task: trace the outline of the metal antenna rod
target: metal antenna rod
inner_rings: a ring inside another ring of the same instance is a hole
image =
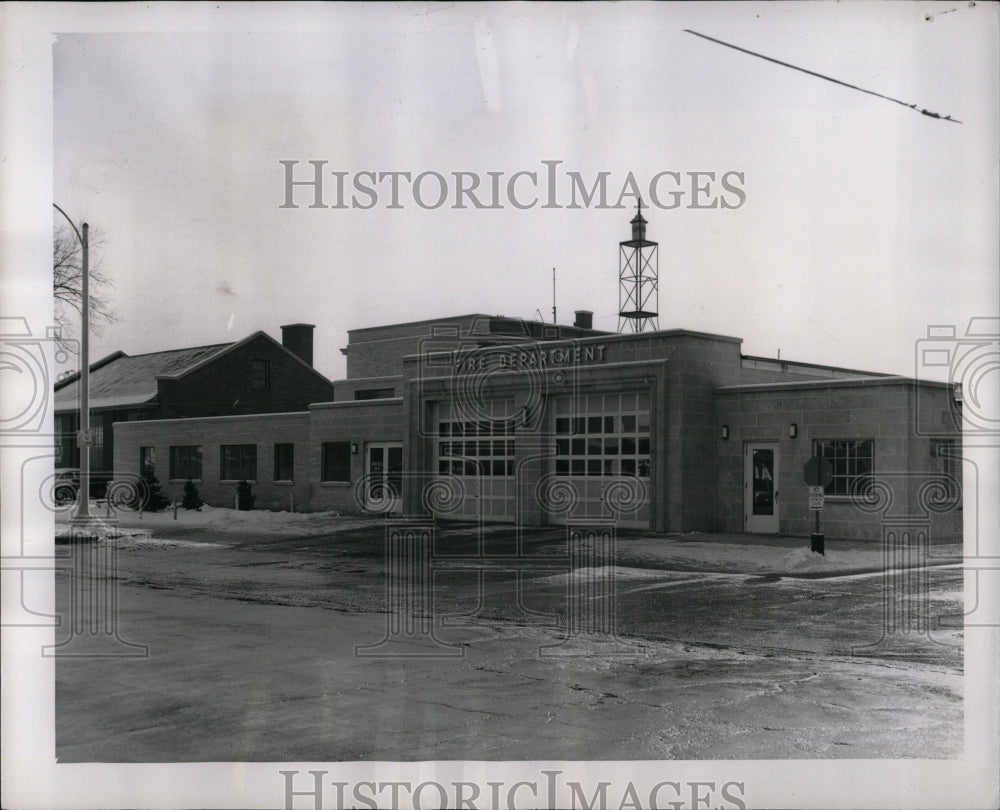
[[[552,275],[553,279],[553,305],[552,309],[553,319],[553,324],[557,323],[556,296],[556,269],[557,268],[553,267]]]

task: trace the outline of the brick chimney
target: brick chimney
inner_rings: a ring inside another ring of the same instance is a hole
[[[575,313],[575,317],[574,326],[583,329],[592,329],[593,317],[593,311],[577,310]]]
[[[314,325],[301,323],[281,326],[282,334],[282,345],[310,366],[313,366],[313,335]]]

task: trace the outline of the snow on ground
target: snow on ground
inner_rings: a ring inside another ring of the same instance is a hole
[[[692,534],[664,536],[622,535],[617,542],[617,576],[624,578],[648,578],[652,576],[646,566],[753,575],[801,575],[882,570],[883,552],[879,541],[868,544],[827,542],[824,555],[812,552],[807,538],[703,535]],[[153,538],[158,529],[181,528],[259,536],[319,536],[373,525],[379,518],[375,516],[345,516],[335,511],[306,513],[274,512],[263,510],[238,511],[233,509],[204,506],[199,510],[170,509],[157,513],[119,513],[116,527],[114,520],[104,520],[108,514],[105,502],[92,502],[91,513],[99,518],[94,530],[103,538],[131,539],[130,543],[182,543]],[[960,562],[962,558],[961,544],[934,546],[930,563]],[[70,515],[69,511],[57,518],[57,533],[65,534]],[[511,528],[507,523],[483,529],[505,531]],[[444,530],[443,535],[470,531],[466,528]]]
[[[826,543],[825,556],[811,551],[809,539],[801,539],[801,546],[796,548],[789,545],[795,539],[779,538],[780,544],[770,545],[758,539],[741,543],[736,535],[733,542],[693,541],[683,536],[677,537],[621,537],[617,545],[618,559],[625,563],[643,561],[663,568],[673,565],[699,570],[762,575],[767,574],[789,575],[835,573],[850,571],[875,571],[883,568],[883,553],[879,542],[873,542],[870,548]],[[932,563],[961,561],[961,545],[935,547]]]
[[[264,510],[241,511],[204,505],[200,510],[177,509],[175,514],[172,508],[161,512],[119,512],[116,521],[120,527],[141,528],[152,534],[158,527],[179,528],[205,528],[217,532],[252,533],[258,536],[315,536],[371,525],[373,517],[348,517],[334,511],[305,513],[275,512]],[[97,531],[103,538],[111,528],[106,524],[114,521],[114,513],[109,514],[104,501],[91,501],[91,513],[101,519]],[[70,514],[57,516],[57,532],[65,530]]]

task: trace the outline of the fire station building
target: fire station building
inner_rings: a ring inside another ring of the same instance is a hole
[[[632,221],[632,238],[620,243],[619,333],[594,330],[591,312],[579,311],[572,326],[477,314],[351,330],[345,347],[347,378],[330,383],[311,369],[313,328],[306,323],[286,327],[282,345],[260,332],[238,344],[198,352],[194,371],[172,369],[170,379],[139,380],[141,368],[159,368],[152,360],[117,363],[132,376],[112,381],[114,364],[104,366],[119,406],[138,385],[145,411],[113,425],[113,472],[120,479],[154,471],[168,495],[179,500],[185,481],[193,480],[207,504],[230,506],[239,480],[251,482],[258,508],[418,515],[539,526],[608,519],[620,527],[663,532],[750,532],[807,535],[813,516],[802,468],[811,457],[825,459],[823,529],[830,538],[878,539],[885,519],[922,520],[937,538],[961,536],[961,405],[952,386],[884,374],[743,355],[740,338],[657,326],[656,243],[647,240],[641,210]],[[169,388],[197,375],[198,396],[188,397],[187,414],[167,406]],[[199,396],[213,404],[210,414],[193,409]]]
[[[812,516],[802,470],[813,454],[828,459],[832,476],[825,488],[824,526],[827,537],[877,539],[885,515],[927,516],[937,537],[960,535],[960,406],[949,386],[894,376],[742,355],[740,339],[679,329],[612,335],[591,329],[589,313],[580,312],[571,327],[478,314],[350,331],[346,349],[348,377],[333,383],[333,398],[297,411],[136,420],[114,424],[114,476],[137,475],[151,464],[168,495],[179,499],[185,481],[193,479],[208,504],[231,505],[236,484],[245,478],[253,485],[257,508],[435,515],[441,518],[551,525],[578,520],[612,519],[619,526],[662,532],[714,531],[809,534]]]

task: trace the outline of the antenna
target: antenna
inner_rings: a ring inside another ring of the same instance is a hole
[[[557,323],[556,295],[556,269],[554,266],[552,271],[553,287],[553,305],[552,310],[553,320],[553,324]]]

